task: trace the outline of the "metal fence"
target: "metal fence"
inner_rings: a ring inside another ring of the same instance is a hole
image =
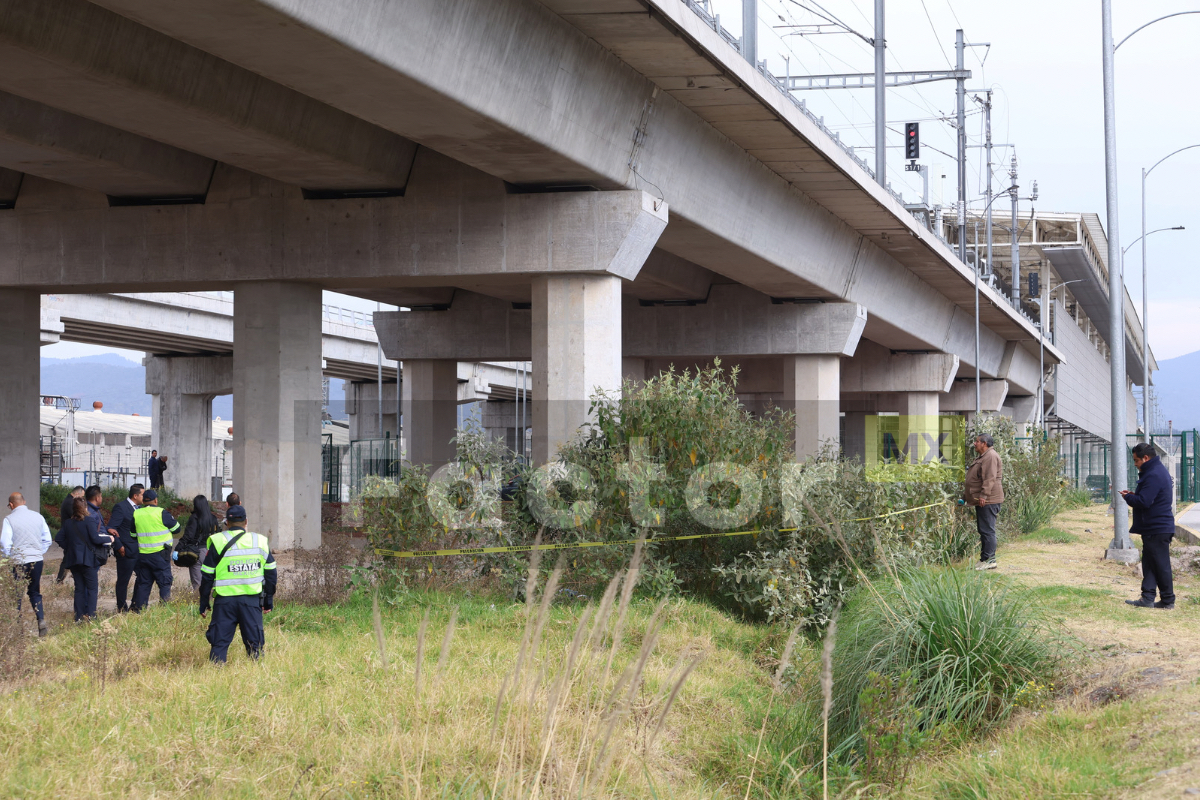
[[[386,437],[381,439],[365,439],[351,441],[349,445],[349,476],[348,486],[351,498],[362,492],[364,484],[369,477],[376,477],[395,480],[401,476],[399,438]]]
[[[1164,434],[1150,434],[1150,442],[1165,451],[1164,461],[1168,464],[1175,482],[1176,496],[1179,502],[1200,502],[1200,474],[1198,474],[1196,454],[1200,440],[1200,434],[1195,430]],[[1139,434],[1129,434],[1127,438],[1127,468],[1131,485],[1135,484],[1138,473],[1133,463],[1131,448],[1142,439]]]
[[[346,499],[343,495],[343,462],[350,449],[350,445],[334,445],[332,434],[323,434],[321,451],[322,459],[322,502],[341,502]]]

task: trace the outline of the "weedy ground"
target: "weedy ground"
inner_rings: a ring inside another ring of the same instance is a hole
[[[1112,519],[1101,505],[1057,514],[1051,528],[1010,543],[999,551],[999,572],[1033,588],[1049,613],[1082,644],[1081,653],[1065,655],[1068,679],[1050,696],[1048,707],[1026,710],[1009,725],[988,738],[923,759],[915,768],[905,797],[959,800],[982,798],[1181,798],[1188,787],[1200,790],[1200,575],[1175,575],[1176,607],[1174,611],[1135,609],[1122,601],[1139,597],[1140,579],[1134,568],[1102,560],[1112,533]]]
[[[56,609],[54,636],[27,643],[23,677],[0,685],[0,797],[501,797],[744,798],[750,771],[779,773],[771,740],[774,725],[763,725],[788,630],[744,624],[704,604],[676,598],[662,605],[615,590],[606,612],[600,591],[587,604],[569,598],[543,607],[544,583],[527,605],[485,593],[412,592],[379,597],[377,622],[370,593],[338,605],[281,604],[267,619],[268,651],[262,662],[250,662],[236,640],[225,668],[212,667],[193,596],[182,590],[176,602],[81,628],[63,620],[71,583],[49,589]],[[1140,579],[1132,568],[1101,560],[1112,529],[1102,506],[1057,514],[1050,527],[1004,545],[997,572],[1033,589],[1045,609],[1080,646],[1063,651],[1063,677],[1054,687],[1031,686],[1029,707],[983,739],[935,745],[917,759],[902,795],[876,788],[870,796],[937,800],[1185,797],[1186,788],[1200,788],[1200,575],[1176,576],[1177,607],[1171,612],[1133,609],[1121,601],[1137,597]],[[774,699],[776,714],[815,692],[821,645],[800,639],[793,655],[795,684]],[[821,797],[812,781],[765,784],[759,777],[749,797]],[[829,795],[854,796],[862,789],[839,770]],[[791,765],[812,777],[820,765]],[[26,607],[27,636],[35,630]]]

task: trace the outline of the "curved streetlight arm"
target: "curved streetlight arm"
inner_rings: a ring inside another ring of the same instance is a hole
[[[1144,175],[1147,176],[1159,165],[1168,159],[1177,154],[1193,148],[1200,148],[1200,144],[1194,144],[1179,149],[1170,153],[1162,158],[1151,167],[1145,171]]]
[[[1114,52],[1131,37],[1145,28],[1158,22],[1174,17],[1183,15],[1200,14],[1200,10],[1176,12],[1150,21],[1137,28],[1125,37],[1113,47]]]
[[[1173,231],[1186,230],[1185,226],[1173,226],[1171,227],[1166,227],[1154,230],[1140,236],[1123,249],[1122,250],[1122,255],[1144,238],[1156,233],[1166,231]]]

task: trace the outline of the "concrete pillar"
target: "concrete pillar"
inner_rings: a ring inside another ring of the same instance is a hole
[[[936,441],[940,423],[938,418],[940,396],[939,392],[901,392],[899,396],[899,442],[902,447],[908,447],[908,460],[912,463],[917,463],[924,457],[921,444],[924,440],[923,435],[933,436]]]
[[[831,442],[835,448],[839,441],[840,356],[836,354],[818,355],[791,355],[783,357],[784,377],[783,403],[785,410],[793,410],[795,414],[795,453],[797,460],[819,455]]]
[[[402,363],[402,404],[401,409],[404,441],[406,447],[405,460],[412,465],[429,465],[431,473],[455,458],[455,448],[452,440],[457,433],[458,365],[456,360],[436,359],[405,359]]]
[[[0,492],[6,501],[8,494],[19,490],[25,497],[30,508],[37,509],[40,486],[39,436],[40,432],[40,349],[41,329],[40,296],[38,292],[7,289],[0,293],[0,359],[4,366],[0,383],[0,457]],[[7,506],[0,506],[4,517],[8,512]]]
[[[597,389],[620,391],[622,371],[621,280],[613,275],[567,274],[535,277],[532,284],[532,365],[533,457],[535,463],[545,463],[551,459],[559,446],[574,439],[578,428],[586,421],[590,398]]]
[[[931,416],[939,414],[940,399],[938,392],[904,392],[899,395],[900,404],[899,413],[903,416]]]
[[[395,437],[399,436],[399,428],[397,394],[398,384],[394,381],[383,383],[383,430],[379,425],[379,384],[373,381],[361,382],[347,381],[344,386],[346,409],[349,421],[349,438],[353,440],[373,438]]]
[[[273,548],[315,548],[320,546],[321,461],[320,454],[322,333],[320,288],[306,284],[262,281],[238,284],[235,291],[233,376],[234,392],[234,461],[238,492],[247,508],[250,529],[268,536]]]
[[[621,362],[622,374],[623,380],[639,385],[645,382],[646,378],[646,359],[642,358],[622,357]]]
[[[212,494],[212,477],[215,473],[213,444],[212,405],[213,397],[233,392],[233,359],[229,357],[154,357],[145,358],[146,376],[146,392],[153,396],[152,447],[170,460],[163,481],[184,498]]]
[[[865,461],[866,455],[866,434],[867,412],[857,411],[847,411],[844,416],[844,433],[843,456],[849,459],[856,458],[860,461]]]

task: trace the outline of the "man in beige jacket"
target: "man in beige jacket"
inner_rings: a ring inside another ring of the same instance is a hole
[[[972,443],[978,456],[966,473],[963,498],[966,505],[976,507],[977,528],[981,543],[981,558],[976,570],[996,569],[996,536],[995,529],[997,517],[1004,499],[1002,484],[1002,465],[1000,457],[993,448],[993,438],[988,434],[979,434]]]

